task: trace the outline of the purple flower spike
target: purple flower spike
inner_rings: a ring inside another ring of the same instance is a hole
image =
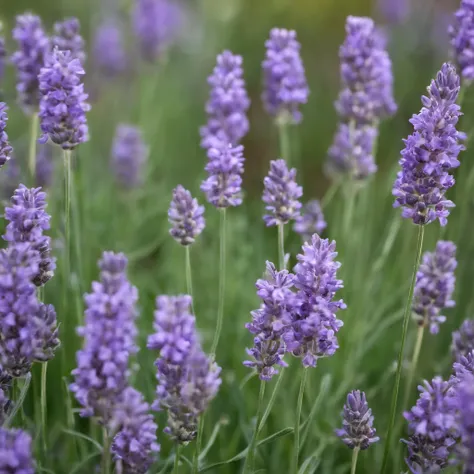
[[[471,373],[463,379],[462,383],[457,387],[455,404],[458,411],[457,416],[457,421],[460,433],[460,441],[456,447],[456,459],[463,464],[463,474],[469,474],[474,472],[474,377]]]
[[[292,290],[294,282],[294,276],[286,270],[277,271],[273,263],[266,261],[266,278],[258,280],[256,284],[258,296],[263,300],[259,309],[252,312],[252,322],[246,324],[246,328],[254,335],[254,347],[246,351],[254,360],[243,362],[246,366],[255,368],[261,380],[269,381],[278,371],[274,366],[288,366],[283,360],[285,349],[285,344],[282,337],[287,327],[291,322],[291,314],[296,305],[295,295]]]
[[[86,101],[88,96],[84,91],[84,87],[80,77],[85,74],[79,59],[73,57],[69,51],[62,51],[55,49],[52,54],[48,56],[45,67],[41,69],[39,77],[41,97],[39,117],[42,133],[41,142],[46,142],[49,136],[50,140],[59,145],[65,150],[73,149],[78,145],[88,140],[88,130],[86,116],[86,112],[90,110],[90,106]]]
[[[35,470],[32,455],[32,443],[31,436],[24,431],[17,429],[12,429],[0,428],[0,473],[25,474],[34,474]]]
[[[474,79],[474,0],[462,0],[459,10],[455,14],[453,24],[449,27],[448,31],[451,41],[451,45],[454,51],[454,55],[461,71],[461,75],[468,83]]]
[[[9,142],[8,136],[5,130],[6,128],[6,123],[8,119],[7,112],[8,108],[4,102],[0,102],[0,168],[4,166],[7,161],[9,161],[12,152],[12,148]]]
[[[143,175],[144,167],[148,158],[149,150],[143,139],[141,130],[137,127],[130,125],[122,124],[117,127],[112,147],[111,166],[116,178],[117,182],[124,187],[129,189],[137,187],[143,182]]]
[[[270,170],[268,175],[264,180],[264,185],[263,202],[267,205],[265,209],[271,213],[264,215],[263,218],[267,226],[275,226],[288,223],[291,220],[297,219],[300,215],[301,204],[298,199],[303,195],[302,187],[296,184],[296,168],[288,169],[285,159],[270,161]]]
[[[422,96],[423,107],[418,115],[414,115],[410,121],[414,127],[414,132],[405,141],[405,146],[400,161],[401,169],[394,184],[393,191],[395,198],[394,207],[403,207],[402,217],[411,219],[416,225],[424,225],[438,219],[442,226],[446,225],[449,209],[454,206],[453,202],[445,198],[445,192],[455,184],[453,176],[449,174],[450,169],[459,167],[458,154],[465,148],[460,142],[465,138],[465,134],[457,131],[455,127],[461,114],[459,106],[455,104],[460,88],[460,79],[452,65],[445,63],[428,89],[428,96]]]
[[[451,347],[452,353],[454,360],[459,360],[463,356],[467,356],[470,352],[474,350],[474,320],[470,319],[466,319],[462,324],[459,330],[452,333],[452,343]]]
[[[122,461],[122,474],[146,474],[153,463],[154,459],[154,454],[159,452],[160,448],[158,443],[156,434],[157,426],[149,412],[150,408],[144,399],[143,395],[132,387],[128,387],[123,392],[121,402],[115,411],[116,422],[121,426],[118,432],[115,436],[111,448],[115,461]]]
[[[343,428],[335,431],[337,435],[351,449],[357,448],[363,450],[367,449],[371,445],[381,439],[375,435],[377,431],[373,427],[374,418],[371,410],[368,405],[366,398],[365,393],[358,390],[354,390],[347,395],[347,401],[343,409]]]
[[[300,55],[300,44],[297,40],[295,31],[275,28],[270,31],[270,37],[266,42],[266,57],[262,64],[264,75],[264,91],[262,97],[267,112],[279,121],[284,123],[288,122],[299,123],[302,119],[302,114],[299,109],[300,105],[308,103],[309,90],[306,80],[304,67]]]
[[[300,234],[304,241],[309,241],[312,237],[313,234],[321,234],[326,229],[327,225],[321,207],[319,200],[309,200],[303,207],[303,215],[297,217],[293,228],[296,233]]]
[[[85,47],[85,43],[80,33],[80,23],[78,19],[73,17],[74,18],[68,18],[61,22],[56,22],[54,25],[54,34],[51,39],[53,50],[56,46],[60,51],[70,51],[72,57],[78,59],[84,65],[86,58]]]
[[[250,105],[250,101],[245,88],[245,82],[243,78],[242,59],[241,55],[235,55],[229,51],[225,51],[217,57],[217,64],[208,80],[211,90],[209,99],[206,105],[206,112],[209,118],[206,126],[202,127],[200,131],[202,139],[201,146],[206,149],[211,148],[221,148],[230,144],[237,145],[250,129],[246,113]]]
[[[410,438],[404,441],[408,447],[408,455],[405,461],[413,473],[424,472],[438,472],[448,465],[448,458],[456,442],[457,436],[457,427],[450,383],[444,381],[439,377],[435,377],[431,383],[425,381],[424,386],[419,386],[420,395],[415,407],[404,414],[408,424]]]
[[[77,354],[77,368],[72,371],[75,381],[69,387],[82,407],[81,416],[93,416],[98,417],[101,423],[109,425],[114,421],[114,412],[123,392],[128,385],[128,363],[130,356],[136,352],[135,338],[137,331],[135,325],[137,314],[136,306],[138,298],[137,289],[129,283],[126,276],[127,258],[123,255],[105,251],[99,263],[100,271],[100,282],[93,282],[91,293],[85,295],[86,310],[85,315],[85,326],[77,328],[78,335],[84,338],[84,346]]]
[[[26,113],[35,113],[40,101],[39,84],[39,77],[40,71],[45,63],[45,58],[49,55],[50,47],[50,42],[43,28],[40,17],[30,14],[17,16],[16,21],[16,25],[13,31],[13,37],[18,45],[18,50],[12,55],[11,59],[17,70],[17,89],[19,102]]]
[[[119,23],[111,18],[99,25],[96,31],[93,44],[93,51],[94,63],[100,72],[107,78],[112,78],[121,74],[127,69],[128,63],[127,53],[125,49],[122,29]]]
[[[454,270],[458,264],[455,257],[456,247],[453,242],[447,241],[438,241],[435,252],[425,252],[423,259],[417,274],[413,302],[413,310],[415,314],[415,318],[420,326],[429,327],[432,334],[437,334],[439,330],[439,324],[444,323],[447,318],[439,313],[445,308],[455,307],[455,302],[451,298],[454,290],[455,282]]]
[[[168,222],[173,225],[170,230],[171,236],[179,243],[184,246],[190,245],[195,242],[196,237],[200,235],[205,226],[205,220],[203,216],[204,212],[204,206],[198,204],[197,199],[193,198],[190,192],[186,190],[183,186],[179,185],[173,190],[173,196],[168,213]]]
[[[39,188],[28,188],[21,184],[15,192],[11,200],[11,207],[6,207],[5,212],[5,217],[9,224],[7,225],[6,232],[3,238],[11,245],[23,242],[28,242],[33,250],[37,251],[40,257],[39,268],[39,272],[34,277],[33,282],[38,286],[42,286],[52,278],[55,268],[55,260],[51,255],[51,238],[43,234],[43,232],[50,229],[50,221],[51,217],[46,211],[46,194]]]
[[[243,156],[243,146],[232,147],[230,145],[221,149],[211,148],[207,152],[209,161],[205,168],[209,176],[201,185],[201,189],[206,195],[208,202],[218,208],[226,208],[232,206],[237,206],[242,203],[241,190],[242,180],[242,176],[244,169],[243,165],[245,160]]]
[[[44,188],[50,188],[52,184],[54,171],[53,150],[53,146],[49,143],[44,144],[40,144],[37,146],[36,165],[36,186]]]

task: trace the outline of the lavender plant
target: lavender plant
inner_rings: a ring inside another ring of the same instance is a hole
[[[99,73],[106,78],[114,78],[120,75],[126,71],[129,63],[127,52],[124,45],[123,30],[118,20],[112,17],[105,20],[97,27],[93,41],[93,62]]]
[[[30,435],[26,432],[19,429],[12,429],[0,428],[0,472],[22,474],[35,474],[34,462],[32,455],[32,440]]]
[[[73,18],[68,18],[61,22],[56,22],[54,25],[54,34],[51,38],[51,44],[53,49],[56,48],[62,51],[70,51],[72,57],[77,58],[83,65],[86,61],[85,42],[80,33],[80,23],[77,18],[71,17]]]
[[[463,356],[465,356],[471,352],[474,348],[474,320],[470,319],[466,319],[462,324],[460,328],[452,333],[452,340],[451,349],[454,360],[458,360]]]
[[[3,26],[1,22],[0,23],[0,85],[2,84],[4,75],[6,58],[7,58],[7,53],[5,44],[5,40],[3,34]]]
[[[4,102],[0,102],[0,169],[9,160],[12,152],[12,148],[10,145],[7,133],[6,132],[6,123],[8,119],[7,112],[8,108]]]
[[[296,217],[293,230],[300,235],[304,241],[309,241],[314,233],[321,235],[323,233],[327,226],[323,213],[320,202],[314,199],[305,203],[302,208],[302,215]]]

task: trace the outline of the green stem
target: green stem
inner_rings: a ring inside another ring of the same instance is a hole
[[[30,133],[29,149],[28,158],[28,167],[29,173],[31,180],[32,185],[36,184],[35,183],[36,171],[36,153],[37,137],[39,118],[38,113],[35,111],[31,117],[30,128],[31,126]]]
[[[343,232],[346,237],[351,233],[351,228],[352,218],[354,210],[355,204],[356,194],[354,186],[354,183],[350,182],[348,184],[348,190],[345,202],[343,228]]]
[[[334,181],[326,192],[321,200],[321,208],[326,208],[330,203],[331,202],[340,186],[340,180],[336,180],[338,181]]]
[[[188,244],[185,248],[185,260],[186,258],[185,267],[187,294],[193,298],[192,274],[191,268],[190,247]],[[194,303],[194,299],[192,299],[192,311],[195,316]]]
[[[215,358],[216,353],[222,329],[224,313],[226,265],[226,209],[222,208],[220,211],[220,259],[219,282],[219,294],[218,311],[216,328],[211,350],[211,357]]]
[[[253,472],[254,464],[255,451],[257,443],[258,435],[260,430],[263,402],[265,390],[266,382],[261,379],[257,409],[256,423],[255,427],[249,448],[244,467],[243,473],[245,474]]]
[[[68,279],[69,278],[70,254],[70,217],[71,195],[71,161],[72,155],[70,150],[64,150],[64,198],[65,208],[64,212],[65,238],[65,278]]]
[[[46,395],[47,371],[48,362],[43,362],[41,369],[41,419],[44,451],[47,452],[47,443],[46,432],[47,434],[46,425],[47,404]]]
[[[178,442],[176,446],[176,447],[173,472],[175,474],[179,474],[179,462],[180,456],[181,446]]]
[[[105,427],[103,427],[103,442],[102,465],[102,473],[105,474],[110,474],[111,470],[111,466],[110,445],[110,438]]]
[[[351,474],[355,474],[356,473],[356,469],[359,451],[359,447],[355,447],[353,450],[351,468]]]
[[[391,404],[390,413],[389,424],[386,437],[381,472],[381,474],[384,473],[388,463],[388,459],[395,420],[401,375],[404,349],[406,336],[410,317],[412,302],[417,270],[421,259],[424,234],[424,226],[420,225],[418,230],[418,234],[415,258],[411,281],[403,319],[401,342],[398,357],[395,381]]]
[[[13,406],[13,408],[9,415],[5,421],[3,427],[7,428],[10,426],[16,415],[21,408],[25,399],[28,389],[30,385],[31,378],[31,374],[32,373],[28,372],[25,377],[23,385],[20,391],[20,394]],[[16,379],[17,381],[20,379]]]
[[[304,393],[307,376],[308,369],[304,367],[302,375],[299,392],[297,404],[295,425],[294,438],[294,448],[292,462],[292,467],[291,471],[293,474],[297,474],[298,468],[299,451],[300,447],[299,445],[300,435],[300,423]]]
[[[204,414],[202,414],[199,419],[197,437],[196,441],[196,445],[193,460],[193,467],[192,472],[193,474],[197,474],[199,471],[199,457],[201,449],[202,442],[202,438],[204,426]]]
[[[290,167],[291,159],[291,151],[289,133],[289,127],[286,123],[282,123],[278,125],[280,157],[286,161],[288,167]]]
[[[279,269],[282,270],[285,268],[285,263],[284,242],[284,225],[279,223],[278,228],[278,242],[279,264]]]
[[[260,423],[259,431],[262,429],[266,422],[269,416],[276,399],[280,386],[283,380],[283,377],[285,369],[286,368],[282,367],[279,374],[277,381],[271,396],[266,409],[263,415],[262,419]]]
[[[404,399],[403,408],[405,410],[408,404],[413,382],[417,366],[422,345],[423,338],[424,332],[425,324],[418,327],[417,335],[414,349],[413,356],[408,376]]]

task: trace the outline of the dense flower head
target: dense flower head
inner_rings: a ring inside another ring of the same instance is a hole
[[[246,351],[254,360],[245,361],[244,365],[255,368],[261,380],[269,381],[278,372],[275,365],[287,366],[283,359],[285,351],[285,345],[282,336],[291,320],[291,314],[296,303],[295,295],[292,290],[294,283],[294,276],[286,270],[277,271],[273,263],[266,261],[266,275],[264,279],[259,279],[256,284],[257,294],[262,300],[260,308],[251,312],[252,321],[244,326],[254,335],[254,347]]]
[[[9,474],[35,474],[35,469],[32,454],[32,440],[30,435],[25,431],[18,429],[9,429],[0,427],[0,473]]]
[[[129,373],[128,364],[130,356],[136,352],[135,338],[137,333],[135,322],[137,315],[136,305],[138,298],[137,289],[128,282],[126,275],[127,260],[124,255],[105,251],[99,263],[100,271],[100,282],[93,282],[91,293],[85,295],[85,325],[77,329],[78,335],[84,338],[84,346],[77,354],[77,368],[72,371],[75,381],[69,387],[82,407],[81,416],[97,416],[102,424],[110,424],[113,420],[115,406],[120,402],[120,396],[126,387]]]
[[[208,162],[205,169],[208,173],[208,177],[201,185],[201,189],[206,195],[208,202],[218,208],[226,208],[232,206],[239,206],[242,202],[241,188],[242,182],[243,166],[245,159],[243,155],[243,146],[240,145],[235,147],[230,146],[219,148],[210,148],[207,153],[208,157]]]
[[[268,175],[264,179],[264,184],[263,201],[266,205],[266,210],[270,212],[263,217],[267,226],[274,226],[283,224],[287,224],[290,220],[296,220],[300,215],[300,210],[302,206],[299,200],[303,194],[302,187],[296,183],[296,168],[288,169],[286,162],[282,159],[270,161],[270,170]]]
[[[10,145],[7,133],[6,132],[6,124],[8,119],[7,114],[8,108],[4,102],[0,102],[0,168],[9,160],[12,152],[12,148]]]
[[[325,230],[327,226],[319,200],[314,199],[307,202],[302,208],[303,214],[297,217],[293,228],[295,232],[301,235],[304,241],[309,241],[312,237],[313,234],[320,234]]]
[[[467,377],[474,376],[474,350],[471,350],[468,354],[460,356],[458,360],[453,363],[453,374],[450,379],[450,383],[454,386],[463,381]]]
[[[461,76],[466,80],[470,82],[474,79],[474,0],[461,0],[461,4],[454,16],[454,21],[448,30],[456,61],[461,71]]]
[[[48,188],[52,185],[54,170],[53,151],[53,147],[49,142],[44,144],[38,144],[37,148],[36,159],[36,169],[35,182],[36,186],[44,188]]]
[[[80,21],[76,18],[72,17],[66,19],[61,22],[56,22],[54,25],[54,33],[51,39],[52,48],[56,47],[62,51],[70,51],[72,57],[79,59],[82,64],[84,64],[86,59],[85,46],[85,42],[80,33]]]
[[[375,144],[378,137],[378,129],[371,125],[363,125],[340,123],[334,138],[334,141],[328,152],[328,160],[326,166],[327,173],[331,176],[339,176],[348,175],[351,179],[363,180],[374,174],[377,170],[374,153]]]
[[[300,54],[300,44],[297,40],[296,31],[277,28],[273,28],[270,32],[270,36],[266,43],[266,57],[262,64],[264,76],[264,91],[262,97],[267,112],[279,121],[299,123],[303,119],[299,107],[308,102],[309,90],[306,80],[304,67]]]
[[[202,148],[218,148],[227,146],[228,144],[237,145],[249,130],[249,124],[246,113],[250,105],[250,100],[246,91],[242,65],[243,61],[242,57],[229,51],[225,51],[217,57],[217,64],[207,82],[211,87],[209,99],[206,105],[206,112],[208,116],[207,124],[201,128],[200,132],[202,137],[201,144]]]
[[[88,96],[84,91],[84,85],[81,81],[81,76],[85,74],[84,70],[79,59],[75,58],[70,51],[61,51],[56,48],[46,59],[46,63],[39,75],[39,87],[42,94],[39,113],[41,129],[43,133],[41,141],[45,142],[48,138],[66,150],[73,149],[78,145],[88,140],[88,129],[86,117],[86,112],[90,110],[90,106],[86,101]]]
[[[151,466],[153,462],[155,453],[159,453],[160,447],[158,443],[156,434],[157,426],[153,420],[153,416],[149,413],[150,409],[149,405],[144,399],[143,395],[132,387],[127,387],[122,394],[121,400],[116,409],[115,416],[115,421],[119,427],[118,431],[113,440],[111,448],[115,461],[122,461],[122,474],[145,474]]]
[[[359,124],[374,124],[384,117],[393,115],[397,108],[393,98],[393,78],[390,59],[372,19],[364,17],[348,16],[346,23],[346,38],[340,49],[342,90],[336,103],[336,108],[342,120],[346,122],[353,121]]]
[[[173,191],[173,196],[168,213],[168,220],[171,225],[170,234],[177,242],[184,246],[194,243],[196,237],[200,235],[205,226],[204,211],[204,206],[198,204],[197,199],[192,197],[191,193],[179,184]]]
[[[395,198],[394,207],[403,207],[402,217],[412,219],[415,224],[424,225],[439,219],[440,224],[444,226],[447,222],[450,207],[454,206],[453,202],[445,198],[446,191],[454,185],[455,181],[449,170],[459,166],[458,155],[465,148],[460,142],[465,138],[464,134],[457,131],[455,127],[461,114],[460,108],[455,102],[458,96],[460,88],[460,81],[455,68],[446,62],[428,88],[428,96],[422,96],[423,107],[418,115],[414,115],[410,121],[414,127],[414,132],[405,141],[405,146],[400,161],[401,169],[394,184],[393,191]]]
[[[455,302],[451,298],[454,290],[455,282],[454,270],[458,264],[455,257],[456,247],[454,243],[450,241],[438,241],[435,252],[426,252],[416,276],[416,282],[412,307],[415,314],[415,318],[420,326],[429,327],[432,334],[438,333],[440,324],[446,321],[446,317],[440,314],[443,308],[449,308],[455,306]]]
[[[124,72],[127,68],[128,64],[127,52],[124,44],[123,31],[118,21],[109,18],[100,24],[96,30],[93,42],[93,54],[94,64],[103,75],[110,78],[117,76]]]
[[[32,249],[38,252],[40,258],[38,274],[34,278],[34,283],[38,286],[42,286],[53,276],[56,265],[55,260],[51,255],[51,240],[49,236],[44,235],[44,231],[49,230],[51,217],[46,211],[46,194],[39,188],[28,188],[21,183],[19,188],[15,190],[14,194],[11,199],[11,206],[5,208],[5,219],[9,222],[6,228],[4,239],[11,245],[16,243],[25,242],[29,243]]]
[[[17,70],[17,89],[19,101],[25,112],[34,113],[38,106],[40,101],[39,84],[39,76],[41,68],[43,67],[50,50],[50,41],[44,30],[40,17],[28,13],[16,17],[16,25],[12,32],[13,38],[18,43],[18,50],[12,55],[11,59]]]
[[[461,383],[456,387],[455,404],[457,411],[457,422],[459,430],[460,441],[456,447],[455,452],[457,460],[462,462],[463,466],[463,474],[469,474],[474,472],[474,377],[472,372],[464,378]]]
[[[376,430],[373,426],[374,417],[372,416],[372,412],[368,405],[366,398],[365,393],[358,390],[352,390],[347,396],[347,400],[344,406],[342,415],[343,419],[343,428],[336,430],[337,436],[341,438],[344,443],[351,449],[358,448],[362,450],[366,449],[372,444],[376,442],[380,439],[376,434]]]
[[[149,148],[145,143],[140,128],[126,124],[121,124],[117,126],[112,147],[111,160],[111,166],[117,181],[121,185],[127,188],[133,188],[142,184],[144,167],[148,158],[149,152]]]
[[[403,414],[408,422],[410,438],[405,442],[408,447],[408,454],[406,461],[412,472],[437,472],[448,465],[448,458],[454,447],[458,434],[451,387],[451,383],[443,381],[440,377],[435,377],[431,382],[425,381],[423,386],[419,386],[420,395],[415,406],[410,411]]]
[[[462,324],[458,331],[454,331],[452,334],[452,342],[451,349],[454,360],[459,360],[463,356],[468,355],[474,348],[474,320],[470,319],[466,319]]]
[[[136,0],[132,15],[134,32],[137,39],[141,54],[144,59],[148,61],[154,61],[160,58],[166,51],[166,50],[179,34],[183,18],[183,13],[180,6],[175,2],[168,0]]]

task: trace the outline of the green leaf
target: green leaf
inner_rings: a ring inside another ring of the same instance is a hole
[[[66,429],[61,430],[66,434],[70,434],[72,436],[87,440],[88,441],[96,447],[99,451],[101,453],[103,449],[101,445],[97,441],[90,437],[82,433],[72,430]]]

